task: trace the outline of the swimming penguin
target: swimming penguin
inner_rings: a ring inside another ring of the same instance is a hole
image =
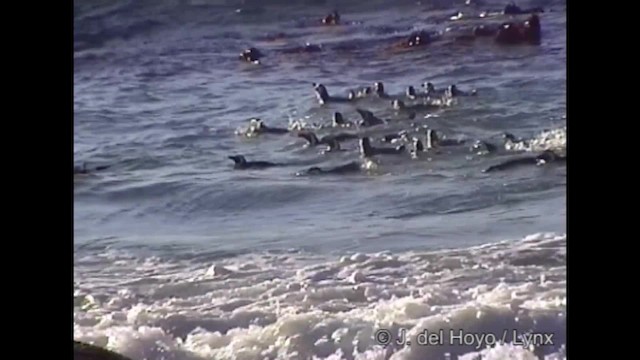
[[[422,86],[425,90],[426,95],[427,94],[431,93],[435,91],[435,86],[430,82],[425,82],[427,83],[423,83]]]
[[[413,148],[411,152],[411,157],[415,159],[419,157],[419,153],[425,152],[427,150],[426,149],[422,141],[418,138],[414,137],[412,142]]]
[[[325,104],[329,102],[348,102],[352,100],[351,98],[340,97],[330,96],[326,88],[323,84],[319,84],[313,83],[313,86],[318,100],[321,105]]]
[[[234,169],[240,169],[238,170],[249,169],[262,169],[270,167],[278,166],[280,165],[275,163],[264,161],[254,161],[250,162],[246,160],[246,158],[242,155],[236,155],[234,156],[228,156],[228,158],[234,161]]]
[[[257,64],[261,63],[260,62],[260,59],[265,56],[256,48],[252,47],[243,51],[239,56],[240,59],[246,62]]]
[[[298,175],[311,175],[334,174],[344,174],[360,172],[362,168],[362,166],[358,161],[354,161],[349,163],[331,168],[325,169],[318,167],[312,167],[302,172],[298,173]]]
[[[355,98],[365,98],[373,94],[374,92],[373,88],[371,86],[367,86],[356,90],[355,93]]]
[[[566,156],[561,156],[557,154],[551,150],[546,150],[540,154],[536,156],[522,157],[514,159],[511,159],[496,165],[493,165],[482,171],[486,173],[496,171],[507,170],[516,167],[524,165],[542,165],[554,162],[557,163],[562,163],[566,162]]]
[[[258,134],[285,134],[290,132],[289,129],[283,128],[270,127],[265,124],[262,120],[258,118],[253,118],[255,119],[251,119],[251,131]]]
[[[410,100],[415,100],[421,98],[427,98],[429,95],[428,90],[423,93],[418,93],[413,86],[408,86],[405,92],[405,97]],[[434,86],[430,83],[427,83],[432,86]]]
[[[407,48],[408,47],[415,47],[427,45],[431,43],[432,39],[429,33],[423,31],[419,32],[412,33],[406,41]]]
[[[415,48],[427,45],[433,42],[433,39],[431,35],[425,31],[412,32],[408,37],[402,39],[395,43],[391,45],[390,50],[395,51],[404,51],[411,50]]]
[[[385,85],[381,82],[375,82],[373,87],[373,91],[376,96],[383,98],[387,98],[390,96],[389,95],[385,93],[384,86]]]
[[[376,148],[370,145],[370,141],[368,137],[363,137],[365,138],[360,139],[360,152],[363,157],[371,157],[377,155],[398,155],[406,153],[406,146],[402,145],[395,148]]]
[[[339,25],[340,23],[340,16],[337,10],[335,10],[329,14],[322,19],[322,23],[325,25]]]
[[[445,96],[452,98],[454,97],[469,96],[475,96],[477,95],[477,91],[478,90],[474,89],[470,92],[467,92],[459,90],[456,85],[451,85],[446,89]]]
[[[446,90],[443,89],[437,90],[434,85],[430,82],[426,82],[421,85],[424,89],[424,94],[430,97],[438,96],[442,96],[445,94]]]
[[[319,139],[316,134],[310,131],[300,131],[297,136],[303,138],[308,142],[309,146],[316,146],[322,144],[331,145],[335,139],[335,141],[340,142],[353,139],[357,139],[358,135],[347,133],[343,133],[327,135]]]
[[[356,110],[358,113],[362,118],[362,119],[359,123],[360,126],[367,127],[384,124],[385,122],[381,119],[377,117],[371,112],[363,109],[357,108]]]
[[[412,86],[408,86],[406,90],[405,95],[408,99],[413,100],[417,99],[417,97],[418,97],[414,87]]]
[[[349,127],[353,125],[352,123],[345,120],[341,112],[334,112],[332,120],[332,126],[335,127]]]
[[[483,153],[493,153],[497,151],[497,146],[489,142],[481,140],[478,140],[471,146],[470,150],[474,152]]]
[[[111,167],[110,165],[106,165],[98,166],[92,169],[88,169],[86,163],[83,163],[81,167],[74,167],[74,175],[84,175],[99,171],[105,170]]]

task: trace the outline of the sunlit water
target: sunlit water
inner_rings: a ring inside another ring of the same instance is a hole
[[[565,328],[565,240],[566,170],[564,166],[526,167],[507,172],[484,174],[480,170],[514,155],[482,156],[469,151],[446,151],[416,159],[382,157],[375,171],[343,176],[299,177],[295,173],[308,167],[337,165],[358,159],[355,143],[344,143],[345,153],[324,154],[293,135],[245,138],[234,133],[255,116],[272,126],[287,127],[291,122],[328,123],[334,111],[341,111],[349,121],[359,119],[354,105],[318,105],[310,84],[321,81],[334,94],[345,96],[348,89],[383,81],[388,93],[399,94],[428,80],[441,87],[454,83],[463,89],[478,89],[478,97],[460,98],[450,107],[414,121],[436,128],[452,138],[498,140],[502,131],[533,139],[527,148],[517,143],[512,150],[534,151],[565,145],[566,15],[563,2],[520,3],[524,7],[539,5],[551,10],[542,14],[543,40],[540,46],[498,47],[487,41],[471,45],[437,46],[397,55],[384,50],[387,39],[419,29],[441,30],[461,24],[446,21],[450,14],[475,8],[441,0],[431,5],[409,2],[341,2],[338,8],[349,25],[332,29],[308,25],[334,8],[335,4],[236,2],[164,2],[75,3],[74,144],[76,163],[111,164],[109,170],[75,180],[75,337],[120,351],[134,359],[269,358],[383,358],[422,359],[479,352],[474,347],[376,347],[373,333],[381,327],[418,333],[424,328],[461,328],[471,332],[554,332],[556,345],[533,351],[514,345],[494,348],[484,355],[498,358],[550,354],[561,357]],[[248,159],[278,162],[288,165],[259,171],[235,171],[227,155],[244,154]],[[391,129],[403,129],[410,122],[392,111],[387,101],[365,101],[357,105],[392,120]],[[277,55],[276,47],[308,42],[324,44],[320,54]],[[253,45],[269,53],[260,66],[238,62],[238,52]],[[285,32],[291,37],[277,44],[259,40],[262,35]],[[337,44],[360,44],[356,50],[335,50]],[[485,3],[479,8],[500,9],[503,3]]]

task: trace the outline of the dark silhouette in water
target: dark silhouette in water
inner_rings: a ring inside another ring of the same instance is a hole
[[[413,144],[414,148],[413,150],[414,154],[419,152],[423,152],[426,150],[421,140],[417,138],[413,138]]]
[[[339,112],[335,112],[333,116],[332,122],[332,126],[335,127],[346,126],[350,126],[353,124],[352,123],[344,119],[343,115]]]
[[[426,46],[434,42],[436,38],[429,33],[425,31],[421,31],[419,32],[415,32],[411,34],[403,40],[392,45],[390,50],[395,51],[404,51],[414,49],[420,47]]]
[[[487,153],[493,153],[497,151],[497,146],[489,142],[481,140],[477,140],[471,147],[470,150],[473,151],[484,151]]]
[[[252,119],[256,121],[256,125],[254,128],[254,132],[261,134],[284,134],[289,133],[289,129],[285,128],[270,127],[265,124],[262,120],[258,119]]]
[[[477,95],[477,91],[475,89],[469,92],[466,92],[458,89],[456,85],[452,85],[447,88],[446,93],[447,96],[452,97],[472,96],[476,96]]]
[[[260,59],[264,57],[264,53],[263,55],[257,48],[251,47],[251,48],[244,50],[239,56],[240,59],[246,62],[253,63],[259,63]]]
[[[446,91],[446,89],[442,89],[438,90],[435,88],[434,84],[430,82],[426,82],[421,85],[424,89],[424,94],[428,96],[441,96],[445,95]]]
[[[88,169],[86,163],[82,163],[84,164],[80,167],[74,167],[74,175],[83,174],[89,174],[97,171],[101,171],[110,168],[110,165],[108,165],[98,166],[93,169]]]
[[[349,163],[331,168],[325,169],[318,167],[312,167],[298,174],[314,175],[331,174],[344,174],[360,172],[361,170],[361,165],[358,161],[354,161]]]
[[[340,16],[337,10],[335,10],[329,14],[322,19],[322,23],[325,25],[339,25],[340,23]]]
[[[294,54],[313,53],[322,52],[322,46],[307,43],[302,46],[297,46],[276,50],[275,52],[283,54]],[[245,62],[257,64],[260,64],[260,60],[265,57],[265,54],[256,48],[252,47],[245,50],[239,55],[239,59]]]
[[[376,148],[371,146],[369,138],[365,137],[360,140],[360,151],[363,157],[369,157],[377,155],[398,155],[406,153],[406,148],[404,144],[395,148]]]
[[[412,86],[408,86],[405,93],[405,96],[410,99],[413,100],[417,99],[419,97],[415,90],[416,89]]]
[[[328,135],[323,137],[319,139],[316,134],[310,131],[302,131],[298,133],[298,137],[304,138],[308,142],[309,146],[315,146],[320,144],[324,144],[334,146],[334,141],[341,142],[346,140],[357,139],[358,135],[346,133],[341,133],[333,135]]]
[[[370,111],[358,108],[356,110],[358,113],[362,118],[362,119],[359,123],[360,126],[366,127],[384,124],[383,120],[377,117],[371,112]]]
[[[493,37],[496,43],[503,45],[529,44],[536,45],[540,44],[541,38],[541,27],[540,20],[537,14],[533,14],[528,19],[521,23],[513,22],[505,22],[496,27],[495,26],[481,25],[474,27],[472,34],[460,35],[455,38],[456,41],[467,42],[473,41],[477,38],[482,37]]]
[[[509,45],[525,43],[538,44],[541,39],[541,28],[539,16],[535,14],[529,17],[524,23],[520,24],[510,22],[508,23],[503,23],[499,28],[495,39],[497,43]]]
[[[241,155],[236,155],[234,156],[229,156],[228,158],[234,161],[234,169],[240,169],[238,170],[249,169],[262,169],[270,167],[278,166],[280,165],[275,163],[264,161],[253,161],[251,162],[247,161],[245,157]]]
[[[368,86],[364,87],[352,92],[354,98],[365,98],[370,96],[374,96],[380,98],[390,98],[390,95],[385,92],[384,84],[381,82],[374,82],[373,86]]]
[[[375,82],[373,88],[374,94],[382,98],[387,98],[390,96],[389,95],[385,93],[384,86],[385,85],[381,82]]]
[[[506,170],[514,168],[519,166],[526,165],[540,165],[552,163],[566,163],[566,156],[561,156],[550,150],[547,150],[536,156],[523,157],[515,159],[508,160],[499,164],[491,166],[484,170],[485,173],[490,172]]]
[[[544,9],[541,7],[536,7],[528,9],[523,9],[518,6],[513,2],[507,4],[503,10],[503,14],[508,15],[519,15],[523,14],[540,13],[544,12]]]
[[[340,97],[330,96],[326,88],[323,84],[319,84],[313,83],[314,90],[316,94],[318,100],[320,104],[325,104],[331,102],[348,102],[352,100],[351,98]]]

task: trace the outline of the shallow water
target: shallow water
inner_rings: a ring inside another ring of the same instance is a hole
[[[104,345],[137,359],[255,358],[311,358],[368,356],[372,358],[439,358],[445,354],[475,353],[481,349],[446,347],[377,350],[371,333],[384,326],[399,329],[443,328],[444,317],[468,331],[554,331],[558,343],[553,348],[532,352],[513,345],[491,350],[497,358],[558,353],[564,340],[565,286],[566,170],[564,166],[526,167],[507,172],[484,174],[480,170],[514,155],[483,156],[467,151],[446,151],[418,159],[381,157],[376,171],[344,176],[301,177],[294,174],[308,167],[336,165],[358,159],[355,143],[345,143],[346,152],[326,155],[292,135],[245,138],[233,133],[252,117],[261,117],[269,126],[287,127],[291,122],[328,123],[334,111],[341,111],[347,119],[358,119],[354,105],[318,105],[310,83],[323,82],[332,94],[345,95],[348,89],[383,81],[388,94],[404,93],[404,87],[430,81],[440,88],[454,83],[464,90],[478,89],[477,97],[460,98],[450,107],[413,120],[438,129],[451,138],[496,140],[503,131],[534,140],[532,150],[566,145],[566,49],[564,2],[521,2],[521,7],[544,6],[542,45],[501,47],[485,41],[470,45],[434,46],[398,55],[383,51],[389,39],[420,29],[441,30],[465,25],[446,19],[458,10],[499,9],[505,4],[490,1],[476,7],[459,2],[340,2],[338,7],[347,26],[327,28],[309,25],[338,3],[225,1],[75,2],[74,33],[74,150],[76,163],[111,164],[109,170],[75,179],[75,337]],[[288,165],[259,171],[234,171],[229,154],[243,154],[249,159],[284,163]],[[393,121],[392,129],[404,128],[410,122],[394,113],[387,102],[367,100],[357,105]],[[319,54],[277,55],[277,47],[319,42],[325,49]],[[269,53],[260,66],[238,62],[238,52],[253,45]],[[263,35],[286,32],[290,39],[276,43],[259,40]],[[228,275],[206,273],[214,265],[232,270]],[[341,259],[357,253],[356,261]],[[156,339],[167,346],[159,351]]]

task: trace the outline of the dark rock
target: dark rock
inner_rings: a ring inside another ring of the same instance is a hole
[[[131,359],[111,351],[92,345],[76,341],[74,341],[74,360],[131,360]]]

